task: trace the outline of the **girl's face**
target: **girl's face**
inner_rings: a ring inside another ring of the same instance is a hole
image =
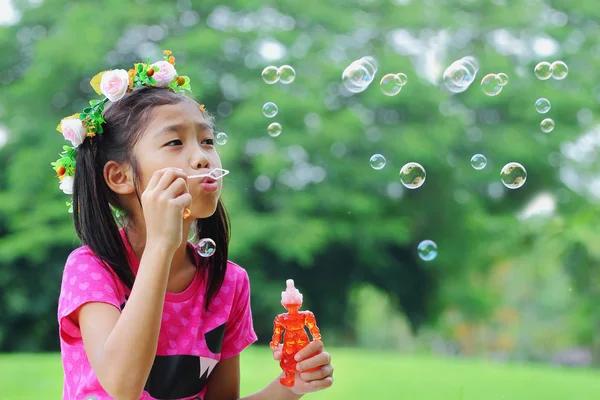
[[[221,168],[221,161],[213,142],[213,131],[204,118],[198,106],[191,102],[185,101],[176,104],[157,106],[152,110],[150,123],[133,150],[137,162],[140,175],[141,192],[143,192],[155,171],[168,167],[181,168],[188,176],[207,173],[214,168]],[[214,181],[197,178],[188,180],[188,189],[193,199],[190,209],[191,213],[190,219],[205,218],[214,214],[222,187],[222,178]]]

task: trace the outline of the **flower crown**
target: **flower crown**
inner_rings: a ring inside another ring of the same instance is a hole
[[[190,80],[188,76],[179,76],[175,69],[175,59],[170,50],[164,50],[164,60],[150,64],[150,57],[146,63],[136,63],[133,68],[128,71],[122,69],[103,71],[93,77],[90,83],[96,93],[105,97],[101,99],[89,101],[90,106],[83,109],[83,111],[62,119],[56,129],[61,132],[65,139],[71,142],[71,146],[65,145],[59,159],[51,164],[60,182],[60,188],[65,194],[72,195],[75,170],[75,160],[77,148],[88,137],[92,138],[103,133],[103,125],[105,121],[103,117],[103,111],[106,103],[118,101],[137,87],[146,86],[160,87],[177,92],[191,91]],[[72,212],[72,203],[68,202],[69,212]]]

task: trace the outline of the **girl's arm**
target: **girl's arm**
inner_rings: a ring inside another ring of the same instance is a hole
[[[240,399],[240,356],[238,355],[224,360],[220,361],[210,376],[207,386],[207,390],[205,400],[235,400]],[[303,395],[296,395],[288,388],[282,386],[277,378],[266,387],[258,392],[242,398],[241,400],[295,400],[300,399]]]
[[[85,303],[74,316],[75,324],[78,320],[87,356],[96,375],[103,388],[114,398],[120,400],[139,399],[148,377],[155,357],[169,272],[173,254],[162,246],[147,245],[140,262],[139,270],[127,304],[121,313],[114,306],[103,303]]]

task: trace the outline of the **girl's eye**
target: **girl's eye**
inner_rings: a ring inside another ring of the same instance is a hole
[[[206,139],[202,141],[202,145],[203,144],[212,145],[210,146],[214,145],[214,140],[210,138],[208,139]]]
[[[165,146],[174,146],[181,145],[183,144],[181,140],[177,139],[175,140],[173,140],[165,144]]]

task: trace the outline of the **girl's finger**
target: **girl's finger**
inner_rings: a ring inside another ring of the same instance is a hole
[[[320,340],[315,340],[310,343],[296,354],[295,359],[297,361],[302,361],[302,360],[310,357],[315,353],[322,351],[324,347],[322,341]]]
[[[187,175],[180,169],[173,168],[169,168],[162,176],[156,185],[155,189],[158,191],[162,191],[167,189],[176,179],[181,178],[185,180],[187,179]]]
[[[297,364],[297,371],[304,371],[309,370],[313,368],[323,366],[331,363],[331,355],[327,352],[322,352],[312,357],[307,359]]]
[[[333,383],[333,377],[329,376],[321,380],[312,381],[308,383],[311,388],[315,389],[315,391],[320,390],[322,390],[331,387]]]
[[[321,380],[327,377],[332,376],[333,372],[333,367],[329,364],[310,372],[302,372],[299,377],[306,382],[316,381],[317,380]]]
[[[189,193],[188,185],[184,178],[178,177],[171,184],[164,192],[167,198],[175,198],[184,193]]]

